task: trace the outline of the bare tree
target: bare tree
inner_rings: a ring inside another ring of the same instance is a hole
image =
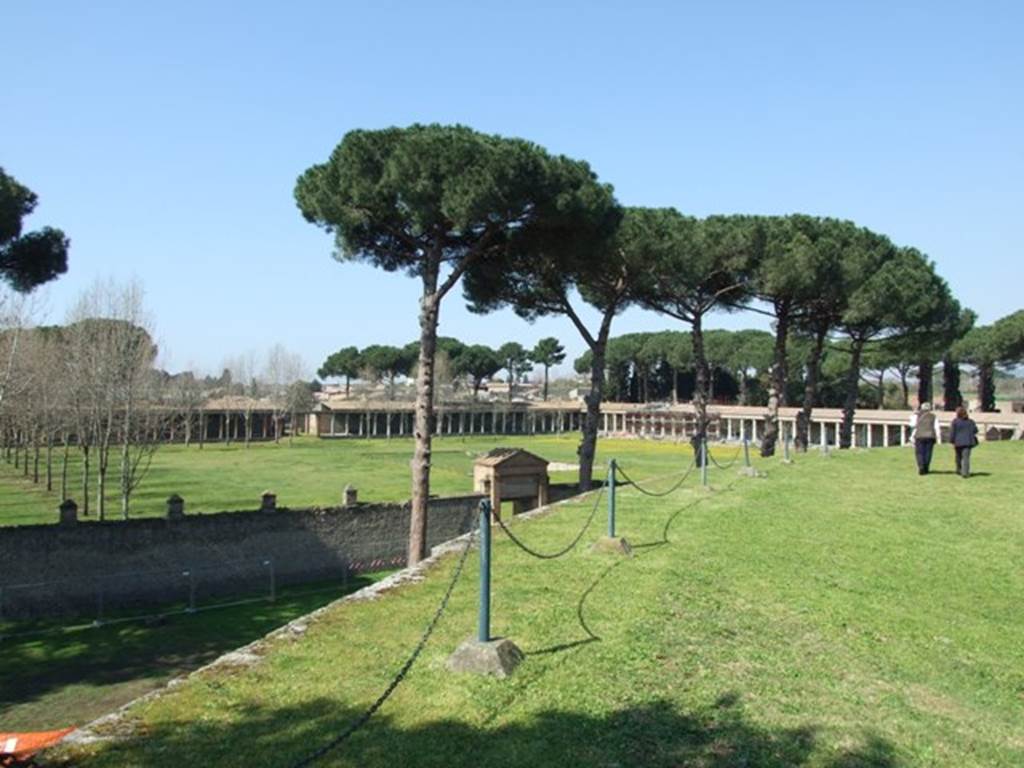
[[[243,354],[225,359],[224,368],[229,371],[238,395],[243,396],[244,444],[247,449],[251,441],[252,429],[252,416],[254,403],[260,397],[262,388],[257,377],[258,367],[255,353],[251,350]]]
[[[152,323],[143,306],[143,290],[137,281],[122,285],[109,281],[98,281],[82,294],[69,314],[68,353],[69,376],[75,387],[73,400],[79,441],[83,452],[83,494],[88,505],[89,461],[90,447],[94,449],[97,479],[96,498],[98,517],[105,520],[107,483],[112,446],[120,445],[120,483],[122,517],[127,517],[130,492],[137,484],[139,468],[148,465],[133,458],[133,448],[149,441],[143,437],[151,416],[147,411],[157,411],[157,401],[149,399],[150,376],[157,349],[152,336]]]
[[[192,370],[187,370],[172,377],[168,383],[167,392],[167,398],[168,404],[175,415],[182,418],[184,431],[184,444],[187,448],[191,444],[193,437],[193,427],[197,428],[201,448],[203,441],[203,429],[202,406],[205,400],[205,395],[201,380],[197,378]]]
[[[151,369],[142,370],[135,389],[135,405],[130,409],[125,399],[125,414],[120,426],[122,448],[120,474],[121,508],[122,518],[127,519],[131,496],[141,483],[150,468],[154,454],[162,443],[163,432],[174,412],[161,407],[165,386],[164,379]]]
[[[263,382],[269,394],[272,409],[275,444],[280,440],[280,426],[285,416],[290,410],[289,396],[290,386],[302,378],[304,366],[301,356],[288,350],[282,344],[278,343],[269,349],[263,372]]]
[[[313,390],[309,382],[303,381],[295,381],[287,389],[287,406],[290,412],[289,446],[291,445],[298,426],[298,414],[310,411],[314,404]]]

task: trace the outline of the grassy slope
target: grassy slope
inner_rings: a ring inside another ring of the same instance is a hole
[[[474,628],[476,559],[472,556],[446,616],[411,675],[372,721],[321,764],[355,766],[630,766],[779,766],[1012,765],[1024,763],[1024,663],[1021,550],[1024,538],[1018,491],[1024,478],[1024,451],[1020,444],[983,445],[975,460],[980,476],[966,481],[948,473],[918,478],[905,448],[802,457],[795,466],[767,463],[767,479],[737,479],[734,471],[714,471],[715,493],[688,488],[659,502],[623,490],[619,506],[620,531],[640,547],[630,561],[597,555],[584,546],[556,562],[531,560],[498,534],[494,558],[494,632],[515,639],[528,657],[509,681],[453,676],[444,670],[445,657]],[[254,670],[206,675],[138,711],[138,734],[124,744],[95,746],[75,758],[90,766],[177,766],[183,757],[217,766],[285,766],[344,727],[386,686],[434,610],[455,561],[448,557],[424,583],[393,592],[381,601],[348,605],[332,612],[298,642],[280,642]],[[530,544],[552,550],[572,537],[591,507],[585,503],[515,527]],[[941,473],[952,468],[945,449],[936,462]]]
[[[377,440],[323,440],[302,437],[293,444],[253,443],[248,449],[239,444],[208,444],[202,449],[178,445],[161,448],[133,501],[132,516],[163,515],[167,497],[176,492],[185,498],[188,513],[258,508],[260,494],[269,489],[277,493],[279,506],[329,506],[340,502],[343,488],[350,483],[359,488],[360,498],[368,500],[403,500],[409,497],[409,462],[412,451],[411,439]],[[553,461],[576,462],[577,436],[556,437],[484,437],[435,439],[432,490],[442,495],[472,491],[472,459],[476,454],[498,446],[525,446]],[[54,493],[46,493],[43,485],[35,486],[7,464],[0,462],[0,524],[56,523],[59,500],[59,480]],[[634,441],[626,441],[627,454],[643,453],[650,464],[664,454],[666,467],[673,462],[671,446],[642,447]],[[69,463],[70,495],[81,503],[78,456]],[[118,518],[120,507],[115,488],[109,496],[108,515]],[[554,473],[554,481],[573,481],[575,474]]]

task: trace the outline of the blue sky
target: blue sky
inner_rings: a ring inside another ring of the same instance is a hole
[[[76,295],[98,277],[142,280],[170,368],[216,369],[225,357],[282,343],[303,355],[311,370],[339,346],[407,342],[417,337],[416,281],[331,259],[331,238],[302,220],[291,197],[295,179],[309,165],[323,161],[347,130],[424,122],[463,123],[479,130],[528,138],[555,152],[586,159],[626,205],[675,206],[688,214],[802,212],[848,218],[927,252],[962,301],[988,322],[1022,307],[1021,182],[1024,177],[1024,6],[1012,2],[790,3],[397,3],[32,3],[0,6],[5,97],[0,125],[0,165],[41,196],[30,226],[61,226],[72,239],[69,273],[46,291],[51,321],[60,321]],[[489,345],[559,335],[574,356],[583,348],[569,322],[556,318],[528,325],[508,312],[473,317],[453,293],[441,311],[441,333]],[[614,333],[675,327],[671,319],[633,310],[618,319]],[[750,313],[716,318],[721,327],[763,327],[763,320]]]

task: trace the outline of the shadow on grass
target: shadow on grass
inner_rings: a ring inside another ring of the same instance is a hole
[[[615,561],[606,568],[602,570],[586,589],[582,592],[576,606],[576,615],[579,625],[585,633],[586,637],[573,641],[569,641],[533,651],[526,652],[526,656],[533,656],[548,655],[561,652],[599,641],[601,638],[592,629],[587,622],[584,613],[586,601],[599,584],[614,570],[627,561],[619,559]]]
[[[873,734],[864,734],[862,745],[841,750],[819,742],[819,729],[815,726],[773,729],[751,722],[744,714],[740,695],[730,691],[698,711],[684,713],[663,699],[626,708],[601,717],[577,711],[546,711],[512,723],[482,728],[452,719],[401,728],[385,715],[379,715],[317,762],[317,766],[436,766],[445,768],[515,766],[568,768],[578,766],[677,766],[777,768],[805,765],[813,756],[815,765],[829,768],[895,768],[900,765],[894,747]],[[239,705],[223,718],[147,723],[143,735],[99,746],[92,760],[74,754],[48,765],[178,767],[183,764],[202,766],[288,767],[298,765],[356,719],[360,713],[338,707],[331,700],[319,699],[298,706],[267,708]]]
[[[52,694],[59,696],[64,689],[99,689],[120,684],[150,682],[154,687],[169,678],[204,665],[220,655],[258,639],[291,620],[371,583],[373,579],[361,576],[348,579],[348,583],[304,589],[298,586],[280,595],[275,603],[261,601],[181,615],[167,615],[156,621],[134,621],[0,640],[0,677],[3,681],[0,720],[7,722],[18,707]],[[22,722],[15,712],[13,719],[20,727],[38,729],[81,724],[109,711],[109,698],[98,705],[90,701],[89,694],[78,691],[67,695],[75,700],[70,708],[78,714],[75,722]],[[129,699],[139,692],[134,687]]]
[[[569,641],[526,653],[527,656],[552,654],[569,650],[598,641],[602,639],[588,626],[584,613],[586,601],[600,583],[614,570],[629,561],[620,558],[600,572],[581,594],[576,606],[576,615],[578,623],[587,637],[573,641]],[[654,541],[631,544],[636,557],[643,557],[648,551],[672,544],[669,534],[674,523],[682,513],[694,508],[706,501],[708,497],[700,497],[685,504],[669,514],[663,526],[661,538]],[[735,483],[723,488],[723,492],[730,491]]]

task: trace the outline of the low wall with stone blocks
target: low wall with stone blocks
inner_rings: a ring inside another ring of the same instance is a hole
[[[341,578],[352,572],[401,566],[405,563],[410,511],[406,504],[363,504],[323,509],[274,509],[194,515],[171,514],[167,517],[110,522],[77,522],[0,528],[0,620],[70,614],[100,617],[115,615],[119,610],[146,604],[178,603],[196,606],[218,595],[265,594],[270,598],[278,586]],[[427,538],[430,546],[452,539],[476,527],[480,495],[430,499]]]

